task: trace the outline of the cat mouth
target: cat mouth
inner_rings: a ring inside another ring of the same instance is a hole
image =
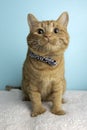
[[[47,42],[48,44],[50,42],[50,38],[48,37],[44,37],[44,38]]]

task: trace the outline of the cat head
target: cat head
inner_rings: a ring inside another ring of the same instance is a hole
[[[30,28],[30,32],[28,36],[27,37],[27,42],[29,46],[29,47],[32,51],[37,53],[38,54],[43,54],[56,53],[65,52],[63,51],[67,48],[69,41],[69,36],[67,31],[67,27],[69,19],[68,14],[69,13],[65,12],[64,13],[63,12],[57,20],[42,21],[38,21],[36,17],[35,19],[35,16],[31,14],[28,14],[28,24]]]

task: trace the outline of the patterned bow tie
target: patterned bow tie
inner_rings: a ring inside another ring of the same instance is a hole
[[[50,59],[52,58],[40,56],[30,51],[29,56],[34,59],[35,59],[44,63],[46,63],[51,66],[56,66],[57,64],[56,60]]]

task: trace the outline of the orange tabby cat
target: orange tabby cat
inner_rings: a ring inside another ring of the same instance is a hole
[[[61,14],[61,16],[55,21],[39,21],[31,14],[28,15],[28,23],[30,28],[30,32],[28,36],[27,37],[27,42],[29,47],[28,50],[27,56],[25,62],[24,61],[23,72],[22,89],[26,96],[31,100],[32,104],[32,114],[31,114],[33,117],[45,112],[46,110],[42,105],[42,100],[45,101],[52,101],[52,107],[51,112],[57,115],[61,115],[65,114],[64,110],[62,110],[62,96],[65,90],[66,86],[66,82],[64,76],[64,52],[65,50],[68,46],[69,40],[69,36],[67,32],[68,16],[67,12],[65,12]]]

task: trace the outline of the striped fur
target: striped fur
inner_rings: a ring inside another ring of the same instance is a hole
[[[61,115],[66,113],[62,110],[62,96],[64,92],[66,87],[66,83],[64,75],[64,53],[69,43],[69,36],[67,30],[68,19],[68,15],[67,12],[65,12],[55,21],[39,21],[31,14],[28,15],[28,21],[30,28],[30,32],[28,36],[27,35],[28,51],[27,56],[25,61],[24,63],[23,70],[22,89],[28,99],[30,99],[32,103],[32,116],[36,116],[44,112],[45,112],[45,108],[42,105],[42,100],[47,101],[52,101],[53,105],[52,106],[51,112],[55,114]],[[31,51],[36,54],[39,55],[47,57],[50,57],[58,62],[59,63],[55,66],[49,66],[49,65],[31,58],[29,55],[30,51]],[[42,34],[38,34],[38,29],[41,29],[45,32]],[[54,30],[56,28],[58,29],[58,33],[55,33]]]

